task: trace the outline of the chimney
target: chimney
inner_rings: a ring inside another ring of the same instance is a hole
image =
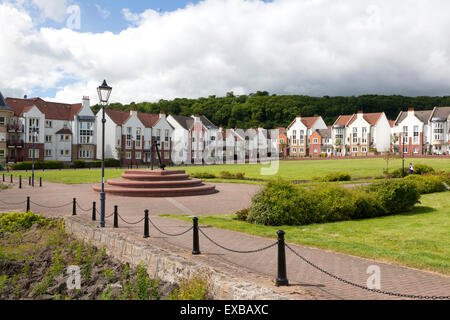
[[[200,116],[198,113],[193,116],[194,120],[194,122],[199,122],[200,120]]]
[[[90,98],[87,96],[83,96],[82,102],[83,108],[88,107],[86,108],[90,108]]]
[[[132,108],[130,111],[130,115],[133,116],[133,115],[137,115],[137,111],[136,108]]]
[[[160,111],[159,118],[161,119],[165,119],[166,117],[166,113],[164,111]]]
[[[363,111],[361,110],[359,110],[357,114],[357,118],[361,118],[363,115]]]
[[[414,115],[414,108],[412,107],[410,108],[408,108],[408,117],[410,115]]]

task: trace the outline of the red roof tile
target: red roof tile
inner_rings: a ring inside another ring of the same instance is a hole
[[[309,129],[311,129],[314,124],[321,118],[319,117],[302,117],[301,120],[305,126]]]
[[[146,128],[150,128],[152,127],[159,121],[160,117],[158,114],[154,114],[138,112],[138,117],[142,123],[143,123]]]
[[[352,115],[341,115],[341,117],[340,115],[336,121],[335,121],[334,125],[347,125],[347,124],[350,120],[352,117]]]
[[[371,126],[375,125],[380,117],[381,117],[382,113],[363,113],[363,117]],[[351,119],[348,123],[348,125],[352,124],[357,118],[357,116],[358,115],[354,114]]]
[[[122,125],[128,120],[131,115],[129,111],[114,110],[110,109],[105,109],[105,113],[118,125]]]
[[[10,107],[14,112],[16,116],[23,116],[23,114],[27,112],[35,105],[41,112],[45,114],[46,119],[55,120],[61,120],[70,121],[74,120],[74,116],[79,113],[82,107],[82,103],[74,104],[69,104],[50,102],[45,101],[40,98],[24,99],[10,98],[6,98],[7,102]]]

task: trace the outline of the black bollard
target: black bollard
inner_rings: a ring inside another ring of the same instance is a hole
[[[42,187],[42,177],[40,177],[39,180],[39,186]]]
[[[30,210],[30,198],[31,197],[27,196],[26,207],[26,212],[29,212]]]
[[[76,198],[73,198],[73,211],[72,215],[75,216],[76,216],[77,212],[76,214]]]
[[[281,230],[277,232],[278,238],[278,276],[276,280],[276,286],[288,286],[289,282],[287,278],[286,265],[285,244],[285,240],[284,238],[285,232]]]
[[[96,221],[96,203],[94,200],[92,210],[92,221]]]
[[[193,255],[197,255],[201,254],[199,246],[199,236],[198,223],[198,219],[197,217],[193,217],[193,249],[192,253]]]
[[[13,183],[13,176],[11,173],[10,179],[10,183]]]
[[[114,207],[114,226],[112,227],[116,228],[119,228],[118,223],[118,207],[116,204]]]
[[[29,186],[31,186],[31,176],[29,176],[28,183],[29,181]]]
[[[2,174],[3,178],[3,182],[5,182],[5,174],[4,173]]]
[[[19,189],[23,188],[22,187],[22,178],[23,177],[19,176]]]
[[[144,228],[144,238],[148,238],[150,237],[149,232],[149,210],[146,209],[145,211]]]

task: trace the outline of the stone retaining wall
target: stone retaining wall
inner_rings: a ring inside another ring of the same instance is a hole
[[[264,300],[309,299],[313,298],[308,294],[299,294],[298,289],[295,296],[290,292],[284,294],[275,292],[278,288],[270,288],[236,278],[196,261],[189,260],[182,256],[157,247],[147,241],[141,240],[134,234],[120,233],[112,230],[99,228],[90,223],[75,217],[65,217],[65,224],[66,232],[75,238],[100,248],[105,247],[108,254],[123,263],[128,263],[132,266],[136,267],[142,262],[148,266],[148,274],[153,278],[175,284],[182,278],[186,278],[199,273],[209,278],[209,291],[214,300]]]

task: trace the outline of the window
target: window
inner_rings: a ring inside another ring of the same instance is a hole
[[[136,152],[135,155],[135,159],[139,160],[142,159],[142,155],[141,152]]]
[[[299,153],[304,153],[304,148],[300,148],[299,151]]]
[[[142,149],[142,143],[141,128],[136,128],[136,136],[135,147],[140,149],[141,147]]]
[[[167,128],[165,131],[165,148],[169,148],[169,131]],[[213,135],[211,138],[212,141],[216,139],[215,138]]]
[[[279,141],[281,141],[278,143],[283,144],[284,144],[284,139],[281,138]]]
[[[317,153],[317,148],[314,148],[313,153]]]
[[[52,150],[50,149],[46,149],[45,152],[45,157],[51,157],[52,155]]]
[[[418,126],[414,126],[414,130],[413,135],[414,142],[415,144],[419,143],[419,128]]]
[[[52,141],[52,136],[50,135],[46,135],[45,138],[45,142],[47,143],[51,143]]]
[[[87,122],[83,121],[85,122],[80,122],[80,127],[79,131],[80,141],[81,144],[92,144],[93,142],[93,134],[94,136],[93,127],[93,123],[91,122]]]
[[[362,150],[362,152],[367,152],[367,151],[366,147],[363,147]]]
[[[419,149],[417,148],[413,148],[413,153],[417,154]]]
[[[127,127],[126,136],[126,148],[128,149],[132,148],[132,129],[131,127]]]
[[[45,123],[45,127],[48,128],[52,128],[52,121],[50,120],[46,120]]]
[[[6,123],[5,117],[0,117],[0,125],[5,125]]]
[[[297,153],[297,149],[295,148],[293,148],[292,151],[293,153]]]
[[[356,147],[354,147],[352,148],[353,152],[358,152],[358,148]]]
[[[161,141],[161,129],[157,129],[156,138],[158,142]]]
[[[131,159],[131,152],[126,152],[126,159]]]
[[[165,151],[164,154],[164,159],[169,159],[170,157],[170,153],[167,151]]]
[[[39,119],[33,118],[29,118],[28,134],[30,143],[34,142],[38,142],[39,132]]]
[[[353,143],[357,143],[358,141],[358,133],[357,135],[358,129],[356,128],[357,127],[353,128],[353,134],[352,139]]]
[[[313,141],[314,144],[317,144],[318,143],[318,139],[316,138],[314,138]]]
[[[0,158],[4,158],[5,156],[5,150],[4,149],[0,149]]]
[[[79,153],[79,158],[92,158],[92,151],[90,150],[80,150]]]
[[[408,148],[406,147],[404,147],[403,150],[404,153],[408,153]]]
[[[408,126],[403,126],[403,135],[402,133],[403,139],[403,144],[409,143],[408,142]]]
[[[31,159],[38,159],[39,157],[39,149],[29,149],[28,156]]]

